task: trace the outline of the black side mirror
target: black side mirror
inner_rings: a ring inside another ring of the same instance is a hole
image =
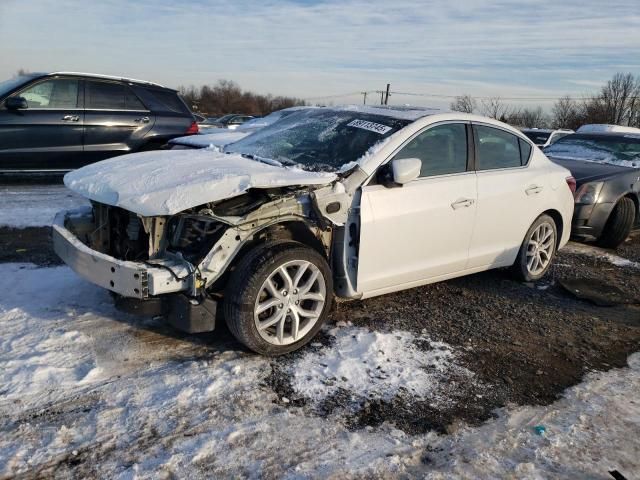
[[[394,181],[393,169],[390,161],[379,168],[376,175],[376,180],[378,184],[382,185],[387,188],[392,188],[396,187],[401,186]]]
[[[14,97],[10,97],[5,100],[5,105],[7,109],[12,110],[28,109],[28,105],[27,100],[23,97],[18,96]]]

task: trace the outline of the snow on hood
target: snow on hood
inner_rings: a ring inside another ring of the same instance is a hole
[[[225,154],[210,150],[174,150],[145,152],[122,156],[89,165],[64,175],[64,183],[69,189],[91,200],[125,209],[143,216],[172,215],[192,207],[237,196],[251,188],[266,188],[301,185],[325,185],[338,178],[332,173],[310,172],[295,168],[288,168],[269,165],[234,154]]]
[[[186,136],[176,138],[169,141],[169,144],[175,144],[188,146],[198,148],[221,147],[239,140],[245,137],[251,133],[250,131],[223,130],[218,132]]]

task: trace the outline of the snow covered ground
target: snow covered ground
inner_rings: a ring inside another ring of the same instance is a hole
[[[46,226],[51,225],[55,215],[60,210],[69,209],[86,204],[87,201],[70,191],[63,185],[20,185],[0,185],[0,227],[7,226],[16,228]]]
[[[640,471],[640,354],[631,355],[628,368],[588,374],[584,382],[568,390],[562,399],[546,407],[508,407],[480,427],[461,426],[451,435],[409,435],[389,424],[349,430],[343,410],[324,415],[314,413],[313,405],[340,391],[358,398],[374,399],[391,395],[402,387],[419,397],[434,398],[434,408],[446,408],[448,388],[459,388],[465,382],[474,383],[476,389],[492,389],[476,381],[473,373],[459,365],[454,347],[405,332],[377,333],[343,323],[326,330],[328,341],[310,346],[303,354],[273,360],[240,351],[228,336],[197,337],[176,334],[155,320],[130,317],[115,310],[107,293],[79,279],[66,267],[38,268],[28,264],[0,264],[0,478],[22,473],[79,478],[221,478],[230,476],[253,478],[327,478],[415,476],[425,478],[608,478],[607,470],[617,469],[632,478]],[[306,406],[276,393],[269,385],[269,377],[276,368],[291,375],[295,395],[310,400]],[[463,380],[452,386],[451,378]]]

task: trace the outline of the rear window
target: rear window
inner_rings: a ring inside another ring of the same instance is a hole
[[[190,111],[183,101],[180,98],[176,92],[148,87],[144,87],[137,85],[132,86],[132,88],[137,95],[141,98],[144,104],[148,106],[150,110],[158,112],[167,112],[178,113],[187,115],[191,115]]]

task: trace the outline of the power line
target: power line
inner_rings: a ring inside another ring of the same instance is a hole
[[[381,95],[381,104],[384,104],[386,99],[388,101],[386,90],[371,90],[367,91],[352,92],[348,93],[303,98],[306,100],[320,100],[353,96],[363,95],[366,104],[366,97],[370,94],[376,93]],[[490,96],[475,96],[469,95],[472,99],[479,100],[490,100],[496,98],[507,101],[553,101],[561,99],[565,95],[558,97],[538,97],[528,96],[518,97]],[[411,96],[432,98],[455,99],[464,95],[456,95],[433,93],[407,92],[389,91],[389,96],[394,95]],[[574,98],[597,98],[599,94],[591,94],[593,95],[571,96]],[[640,97],[629,97],[630,99],[635,98],[640,99]]]

